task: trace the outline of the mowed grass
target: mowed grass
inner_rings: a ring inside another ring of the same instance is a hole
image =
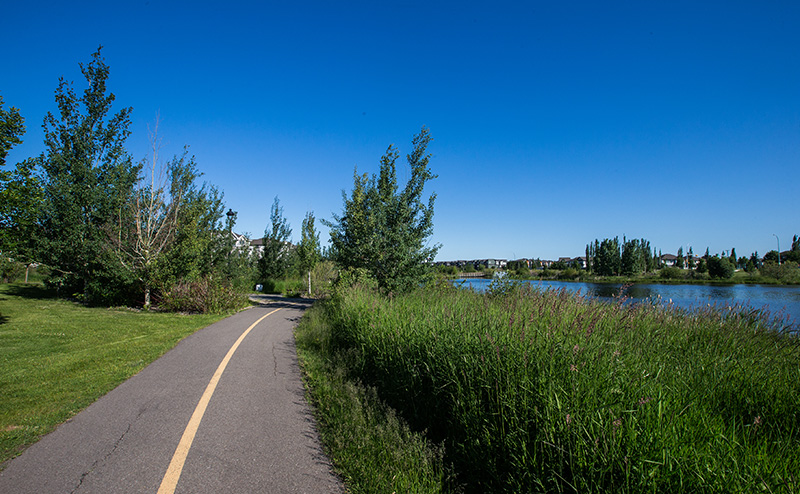
[[[355,457],[363,450],[362,461],[349,459],[343,474],[368,482],[379,479],[382,468],[375,444],[386,443],[385,460],[417,454],[412,451],[396,454],[400,442],[383,433],[386,421],[376,421],[373,447],[351,447],[369,442],[369,424],[357,432],[338,429],[337,422],[354,422],[347,409],[364,416],[394,415],[419,444],[430,445],[420,460],[441,458],[426,478],[439,481],[436,491],[497,492],[799,492],[800,488],[800,340],[759,313],[744,309],[690,313],[667,307],[602,302],[561,291],[537,291],[524,286],[502,285],[487,295],[446,288],[428,289],[389,299],[359,288],[339,293],[316,317],[314,338],[298,337],[298,345],[317,352],[319,361],[336,362],[334,380],[365,391],[351,393],[353,405],[325,405],[326,394],[313,389],[318,376],[309,379],[318,408],[324,410],[323,427],[334,432],[326,439],[335,463],[338,456]],[[391,492],[395,485],[360,485],[357,492]],[[405,492],[427,492],[427,486],[405,487]],[[405,458],[401,472],[415,462]]]
[[[187,315],[137,312],[127,309],[87,308],[73,302],[62,300],[38,286],[16,284],[0,286],[0,462],[6,461],[136,373],[170,349],[183,338],[223,317],[219,315]]]

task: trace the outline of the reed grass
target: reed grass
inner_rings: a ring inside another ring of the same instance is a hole
[[[425,431],[431,444],[443,443],[446,460],[457,474],[450,487],[472,492],[793,492],[800,490],[800,341],[790,328],[781,328],[763,312],[740,308],[687,312],[670,306],[602,302],[562,290],[544,290],[508,283],[483,294],[447,287],[429,288],[391,299],[358,287],[340,293],[324,306],[332,351],[349,354],[348,376],[376,389],[380,399],[390,405],[414,431]]]

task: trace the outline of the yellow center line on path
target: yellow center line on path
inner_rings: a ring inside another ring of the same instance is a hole
[[[237,340],[230,349],[215,372],[192,415],[173,456],[157,494],[173,494],[175,490],[187,456],[207,407],[221,377],[234,353],[248,333],[265,318],[282,309],[278,308],[261,317],[248,328]]]

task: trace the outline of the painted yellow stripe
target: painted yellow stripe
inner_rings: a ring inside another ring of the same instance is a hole
[[[248,328],[237,340],[230,349],[215,372],[192,415],[173,456],[157,494],[173,494],[175,490],[187,456],[207,407],[221,377],[234,353],[249,332],[268,316],[280,310],[278,308],[261,317]]]

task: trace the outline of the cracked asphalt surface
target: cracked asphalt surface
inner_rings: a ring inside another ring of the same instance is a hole
[[[264,314],[281,307],[253,328],[233,355],[207,407],[176,487],[175,493],[336,493],[345,492],[322,450],[311,412],[306,402],[292,332],[308,302],[261,296],[262,305],[243,311],[199,331],[183,340],[172,350],[10,461],[0,475],[0,493],[156,493],[188,422],[217,367],[240,335]]]

